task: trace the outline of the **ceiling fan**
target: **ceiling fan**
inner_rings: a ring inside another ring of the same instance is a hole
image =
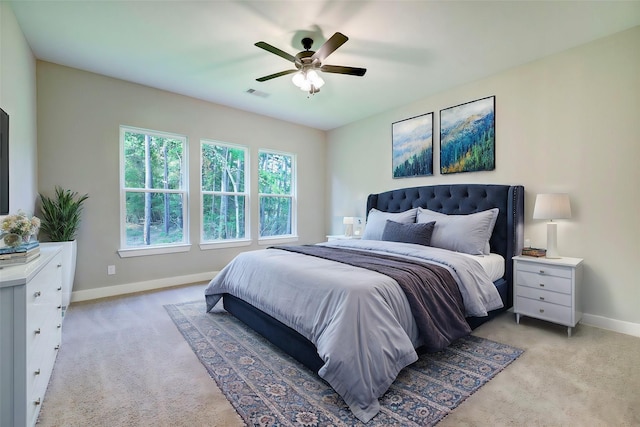
[[[296,86],[312,95],[318,92],[325,81],[319,75],[317,71],[358,76],[363,76],[367,69],[351,67],[331,65],[323,65],[323,61],[332,53],[345,43],[349,39],[344,34],[337,32],[316,51],[310,50],[313,43],[313,39],[306,37],[302,39],[302,44],[305,50],[300,52],[294,56],[263,41],[255,43],[256,46],[281,57],[294,63],[297,69],[286,70],[256,79],[257,81],[262,82],[289,74],[296,73],[292,80]]]

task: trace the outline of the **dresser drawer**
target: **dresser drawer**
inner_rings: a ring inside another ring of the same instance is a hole
[[[575,325],[572,318],[573,310],[569,307],[517,296],[515,312],[519,314],[526,315],[540,319],[549,321],[573,327]]]
[[[531,287],[521,286],[517,286],[516,291],[517,296],[523,297],[544,302],[548,302],[569,307],[572,307],[572,297],[570,294],[554,292],[546,290]]]
[[[572,294],[572,283],[571,279],[555,276],[550,276],[545,274],[535,273],[518,269],[516,275],[517,285],[553,291],[568,294]]]
[[[572,278],[572,268],[568,267],[559,266],[553,265],[546,265],[537,263],[529,262],[525,262],[519,261],[517,267],[518,271],[525,271],[539,274],[544,275],[561,277],[568,278]]]

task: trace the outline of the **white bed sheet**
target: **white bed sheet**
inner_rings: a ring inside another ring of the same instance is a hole
[[[478,255],[462,254],[477,261],[482,267],[485,271],[491,280],[491,281],[495,281],[504,276],[505,268],[505,262],[504,257],[498,254],[492,253],[488,255]]]

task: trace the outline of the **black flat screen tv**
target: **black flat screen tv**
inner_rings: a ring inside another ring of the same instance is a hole
[[[0,109],[0,215],[9,215],[9,116],[4,110]]]

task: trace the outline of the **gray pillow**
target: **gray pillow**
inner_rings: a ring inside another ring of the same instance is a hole
[[[490,250],[489,245],[489,240],[492,234],[496,222],[499,209],[495,208],[484,211],[466,215],[448,215],[422,208],[418,208],[417,219],[417,223],[423,223],[437,221],[431,239],[431,246],[474,255],[488,255]]]
[[[381,240],[386,241],[409,243],[417,244],[426,246],[430,245],[431,236],[434,229],[435,221],[424,223],[403,224],[389,220],[387,220],[385,228],[383,232]]]
[[[362,238],[364,240],[381,240],[384,229],[386,225],[386,220],[390,220],[401,223],[415,223],[416,221],[417,207],[403,212],[395,213],[383,212],[373,208],[369,212]]]

